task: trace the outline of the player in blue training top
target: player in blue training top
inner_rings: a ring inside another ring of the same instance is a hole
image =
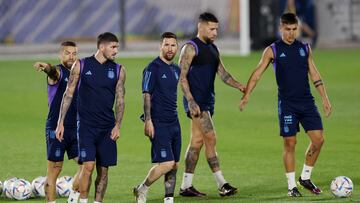
[[[205,145],[205,155],[215,179],[221,196],[228,196],[237,193],[237,188],[231,186],[224,178],[220,169],[218,154],[215,149],[216,143],[216,136],[212,120],[212,116],[214,112],[215,97],[214,86],[214,82],[216,74],[220,76],[222,81],[232,87],[244,92],[244,86],[235,80],[226,70],[220,58],[220,54],[217,48],[213,43],[217,36],[218,28],[218,20],[213,14],[205,12],[199,16],[198,29],[198,33],[197,37],[187,42],[182,49],[180,56],[180,63],[181,72],[180,81],[184,96],[184,106],[188,116],[192,119],[191,126],[191,139],[186,154],[185,167],[185,171],[180,191],[180,195],[185,196],[204,196],[205,194],[196,190],[192,184],[195,169],[199,156],[200,151],[203,145]]]
[[[281,39],[266,48],[258,65],[248,81],[246,91],[240,102],[240,110],[243,110],[250,97],[250,94],[255,87],[261,76],[271,62],[273,63],[278,87],[278,114],[279,118],[280,134],[283,138],[284,144],[284,150],[283,157],[288,183],[288,196],[297,197],[301,195],[296,186],[295,179],[295,155],[296,135],[299,130],[299,122],[303,127],[311,141],[305,156],[305,161],[301,175],[298,180],[299,184],[310,191],[315,194],[320,194],[322,191],[311,182],[310,177],[312,170],[319,155],[324,140],[322,123],[320,115],[315,104],[314,99],[310,91],[308,75],[321,96],[325,115],[329,116],[331,112],[331,105],[319,73],[314,63],[312,56],[312,52],[308,44],[304,44],[296,39],[298,28],[298,20],[295,14],[289,13],[281,15],[280,24]]]
[[[176,174],[180,157],[181,145],[181,132],[177,110],[177,86],[180,74],[180,68],[175,64],[172,61],[176,54],[178,47],[176,35],[170,32],[166,32],[161,35],[160,55],[149,64],[144,70],[143,75],[142,87],[144,103],[144,114],[141,116],[145,123],[144,128],[145,135],[149,137],[151,142],[151,150],[152,162],[156,164],[150,170],[144,181],[138,186],[134,190],[135,199],[137,203],[145,203],[148,189],[152,183],[153,183],[163,175],[165,175],[165,194],[164,203],[173,203],[174,192],[176,181]]]
[[[95,182],[95,202],[102,202],[107,187],[108,179],[108,167],[117,165],[117,153],[116,140],[121,136],[119,131],[124,111],[124,98],[125,90],[124,86],[125,80],[125,68],[114,62],[115,57],[118,52],[119,43],[117,38],[113,33],[106,32],[98,36],[97,44],[98,50],[95,55],[80,60],[76,62],[71,71],[68,85],[63,97],[56,133],[57,139],[63,141],[63,132],[64,118],[68,110],[74,94],[75,89],[78,88],[78,122],[79,158],[83,165],[83,169],[80,178],[80,198],[79,203],[86,203],[88,200],[88,194],[91,183],[91,176],[96,165],[97,176]],[[113,111],[114,101],[115,103],[115,117]]]
[[[42,71],[47,74],[48,105],[49,111],[46,124],[47,161],[48,159],[46,181],[44,186],[46,197],[46,202],[50,203],[54,203],[56,199],[56,181],[62,169],[64,156],[64,153],[67,152],[68,158],[73,159],[78,163],[78,146],[76,130],[76,117],[77,113],[76,100],[76,95],[74,95],[74,99],[70,106],[68,115],[65,117],[64,124],[65,128],[64,133],[64,142],[59,142],[56,138],[55,131],[59,114],[61,101],[66,88],[70,73],[70,69],[77,59],[78,49],[75,42],[69,41],[65,41],[61,43],[60,56],[60,64],[54,66],[50,64],[42,62],[36,62],[34,65],[35,70]],[[81,164],[74,177],[72,194],[75,194],[74,199],[78,198],[79,176],[81,169]]]

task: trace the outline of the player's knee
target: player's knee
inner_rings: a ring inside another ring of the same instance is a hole
[[[295,148],[297,141],[295,140],[287,140],[286,139],[285,144],[284,146],[286,151],[294,151],[295,149]]]
[[[204,139],[206,147],[215,147],[216,143],[216,137],[214,132],[210,132],[212,133],[209,133],[204,136],[206,138]]]
[[[94,169],[94,165],[90,164],[85,164],[83,167],[82,173],[85,175],[91,175]]]
[[[201,150],[201,149],[203,145],[203,140],[201,139],[193,139],[195,140],[191,140],[191,145],[190,143],[191,148],[193,148]]]
[[[324,137],[322,136],[311,143],[314,145],[316,146],[314,147],[321,148],[324,143]]]
[[[165,173],[173,169],[175,165],[175,162],[173,161],[169,161],[161,163],[162,167],[165,172]]]

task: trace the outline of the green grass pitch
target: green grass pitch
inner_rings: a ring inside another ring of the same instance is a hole
[[[178,194],[184,168],[184,154],[189,138],[189,121],[185,116],[180,98],[178,106],[183,138],[182,154],[178,173],[175,202],[205,202],[209,203],[236,202],[347,202],[360,201],[360,93],[360,82],[359,49],[355,50],[314,50],[315,62],[324,80],[333,108],[333,112],[330,118],[323,118],[325,133],[325,143],[312,176],[315,183],[324,191],[322,195],[315,196],[301,189],[304,197],[295,199],[286,197],[287,187],[282,160],[282,140],[278,133],[277,106],[277,91],[274,73],[270,65],[257,86],[244,112],[238,111],[238,104],[242,94],[236,90],[227,86],[216,78],[216,106],[214,118],[218,141],[217,147],[224,176],[230,183],[239,188],[238,194],[228,198],[221,198],[218,194],[214,179],[202,152],[195,174],[194,185],[200,190],[208,194],[207,198],[182,198]],[[32,66],[35,61],[23,61],[0,61],[0,180],[3,181],[9,177],[14,176],[31,180],[46,173],[46,163],[44,126],[47,113],[46,79],[44,74],[36,72]],[[126,92],[126,108],[121,131],[121,137],[118,141],[118,166],[110,169],[108,189],[104,202],[133,202],[132,188],[142,181],[151,166],[150,159],[150,144],[143,134],[143,123],[138,119],[142,111],[141,76],[144,67],[152,58],[121,59],[116,60],[125,66],[127,71]],[[222,57],[229,72],[236,78],[245,83],[258,62],[261,52],[254,52],[250,57]],[[342,199],[334,198],[328,188],[333,177],[343,175],[350,177],[354,183],[354,192],[350,198]],[[309,141],[303,130],[299,133],[296,154],[296,178],[300,175],[304,158],[304,153]],[[151,187],[148,196],[148,202],[163,202],[163,178]],[[75,163],[65,160],[62,175],[74,175],[76,168]],[[312,86],[312,91],[319,109],[323,115],[321,101],[316,91]],[[44,202],[44,199],[29,199],[27,202]],[[92,203],[94,185],[92,185],[90,199]],[[1,196],[0,202],[12,202]],[[65,198],[57,200],[65,203]],[[183,95],[179,89],[179,98]],[[51,63],[58,63],[52,59]]]

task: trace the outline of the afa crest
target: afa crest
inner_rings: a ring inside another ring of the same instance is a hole
[[[300,56],[304,57],[305,56],[305,52],[303,48],[300,48],[299,51]]]
[[[115,76],[115,74],[113,70],[111,69],[109,70],[107,75],[109,79],[113,79]]]

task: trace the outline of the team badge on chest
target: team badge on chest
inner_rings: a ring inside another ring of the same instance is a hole
[[[305,56],[305,52],[303,48],[300,48],[299,51],[300,56],[304,57]]]
[[[108,76],[109,79],[113,79],[115,76],[114,70],[113,69],[109,69],[108,72],[107,76]]]

